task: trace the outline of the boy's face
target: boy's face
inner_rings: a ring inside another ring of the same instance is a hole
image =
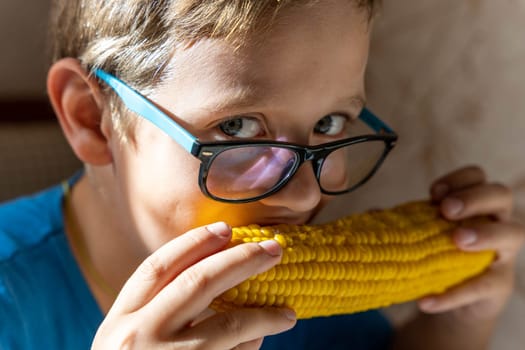
[[[356,119],[364,102],[364,77],[369,45],[369,24],[366,12],[357,10],[349,0],[322,1],[314,6],[305,6],[286,11],[263,39],[255,40],[249,39],[250,44],[236,51],[223,40],[201,40],[189,48],[178,48],[170,63],[167,81],[149,98],[184,127],[203,141],[239,139],[271,139],[306,145],[333,141],[329,133],[319,132],[320,120],[327,115],[336,125],[340,115]],[[217,202],[205,197],[198,186],[199,161],[184,150],[167,135],[147,121],[140,119],[135,130],[134,141],[135,147],[114,143],[115,172],[120,188],[117,192],[124,200],[128,219],[140,234],[149,249],[153,250],[166,241],[195,227],[217,221],[224,221],[234,226],[247,224],[306,223],[330,198],[321,194],[310,163],[305,163],[288,185],[276,194],[257,202],[245,204],[229,204]]]

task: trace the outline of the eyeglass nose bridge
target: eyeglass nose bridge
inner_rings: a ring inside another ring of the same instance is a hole
[[[332,151],[325,148],[316,148],[304,147],[302,150],[302,156],[303,162],[310,161],[321,160],[327,157]]]
[[[314,150],[306,148],[304,149],[303,162],[310,161],[315,160],[313,159],[319,158],[318,153],[319,155],[319,150]]]
[[[314,175],[319,183],[320,179],[320,170],[325,159],[329,154],[331,152],[325,149],[321,149],[303,148],[303,152],[302,152],[300,164],[298,165],[296,171],[302,165],[307,162],[311,161],[312,166]]]

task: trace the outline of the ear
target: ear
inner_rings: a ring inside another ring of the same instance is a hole
[[[103,113],[105,104],[103,95],[96,80],[83,69],[78,60],[71,58],[64,58],[53,64],[48,73],[47,82],[47,88],[49,97],[65,136],[78,158],[85,163],[96,165],[106,165],[112,162],[110,143],[111,129],[104,120]]]

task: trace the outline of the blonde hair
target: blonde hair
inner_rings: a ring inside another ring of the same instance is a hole
[[[87,71],[99,68],[117,76],[142,93],[147,94],[162,82],[163,74],[177,43],[184,43],[188,45],[202,38],[223,38],[236,44],[241,44],[246,35],[253,32],[262,32],[270,26],[273,18],[285,8],[310,4],[321,0],[147,0],[53,0],[51,16],[51,52],[53,61],[66,57],[78,58]],[[113,122],[124,129],[128,121],[115,119],[122,113],[120,103],[110,94],[109,100],[113,110]],[[378,0],[349,0],[372,16]]]

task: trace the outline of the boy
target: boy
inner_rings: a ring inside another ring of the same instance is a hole
[[[274,241],[225,249],[231,233],[228,225],[289,223],[306,224],[336,193],[346,193],[363,183],[379,165],[395,141],[395,133],[364,109],[364,79],[374,1],[350,0],[294,1],[289,0],[159,1],[114,0],[106,1],[56,1],[54,16],[55,59],[48,76],[48,93],[65,135],[77,156],[84,162],[86,170],[61,187],[4,205],[0,210],[2,248],[0,277],[0,301],[3,323],[0,340],[1,348],[26,349],[88,348],[97,349],[216,349],[341,348],[364,349],[481,349],[487,346],[494,323],[512,289],[514,260],[523,240],[523,228],[510,220],[512,197],[506,186],[488,183],[479,167],[463,168],[438,180],[432,188],[432,199],[440,204],[444,216],[452,220],[488,214],[495,218],[491,223],[458,229],[453,235],[459,247],[466,250],[495,249],[499,257],[488,272],[444,294],[419,301],[423,312],[393,337],[389,325],[378,312],[297,322],[292,309],[244,309],[214,314],[206,310],[210,302],[223,291],[280,262],[281,249]],[[379,133],[358,143],[348,142],[364,121]],[[322,152],[330,146],[339,149],[329,155]]]

